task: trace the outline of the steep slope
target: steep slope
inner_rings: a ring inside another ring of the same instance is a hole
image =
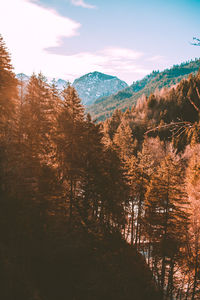
[[[123,241],[118,237],[111,235],[100,239],[92,235],[85,232],[75,232],[66,234],[62,239],[55,238],[47,241],[40,242],[40,248],[38,242],[29,244],[24,242],[23,247],[14,249],[4,244],[0,243],[0,256],[2,263],[3,276],[0,276],[2,287],[0,294],[0,298],[6,300],[12,300],[16,299],[25,300],[35,299],[62,300],[70,299],[83,300],[99,300],[103,299],[108,300],[160,300],[161,298],[158,293],[152,278],[152,274],[141,255],[137,253],[135,249]]]
[[[160,90],[165,87],[167,88],[176,84],[180,82],[184,78],[188,77],[188,75],[192,73],[195,74],[199,70],[200,66],[200,59],[196,59],[196,60],[185,63],[178,65],[173,66],[171,69],[167,69],[162,72],[153,72],[139,81],[134,82],[132,85],[115,94],[108,97],[104,97],[99,99],[92,105],[87,108],[87,110],[92,116],[94,118],[100,121],[105,119],[112,115],[113,111],[117,108],[120,109],[125,110],[130,107],[138,101],[136,100],[144,94],[148,96],[152,93],[157,89]]]
[[[123,81],[114,76],[107,75],[99,72],[93,72],[85,75],[79,78],[74,81],[73,85],[76,89],[81,99],[83,104],[88,105],[92,104],[99,98],[105,96],[109,96],[114,93],[117,93],[118,91],[123,89],[127,87],[128,85]]]
[[[63,89],[67,84],[68,82],[62,79],[58,79],[56,82],[57,87],[59,90],[63,90]]]

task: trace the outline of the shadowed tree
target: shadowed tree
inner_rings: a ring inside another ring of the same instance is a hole
[[[11,198],[15,195],[15,186],[16,172],[15,174],[17,168],[16,164],[17,156],[16,148],[17,140],[17,116],[18,112],[17,89],[17,81],[15,77],[11,63],[10,56],[5,45],[2,37],[0,35],[0,198],[1,210],[1,215],[0,219],[2,223],[5,218],[5,211],[9,212],[9,217],[12,210]],[[8,234],[5,227],[4,234]],[[5,226],[0,225],[1,229]]]
[[[187,191],[190,203],[190,208],[191,212],[189,229],[188,234],[188,254],[189,268],[191,276],[192,285],[191,290],[191,300],[197,299],[196,296],[200,283],[199,265],[200,263],[200,161],[199,156],[200,144],[195,144],[187,150],[187,153],[189,149],[190,155],[189,164],[188,164],[186,177]]]
[[[57,133],[55,138],[55,142],[57,146],[57,158],[59,163],[60,175],[60,180],[66,184],[66,206],[69,202],[69,212],[70,222],[72,221],[73,211],[73,203],[76,196],[76,186],[81,176],[80,159],[81,155],[80,150],[80,145],[83,139],[84,133],[84,114],[83,107],[75,89],[69,85],[63,90],[61,97],[63,101],[60,106],[60,111],[58,116],[57,129]]]
[[[175,263],[180,251],[186,240],[186,235],[188,216],[186,212],[187,200],[184,182],[182,179],[181,174],[183,174],[183,166],[181,162],[173,153],[168,154],[152,177],[145,196],[145,203],[146,207],[144,220],[146,225],[146,233],[150,240],[153,248],[152,255],[160,259],[160,265],[159,278],[158,278],[161,290],[163,294],[166,286],[166,273],[169,269],[169,277],[170,279],[168,283],[170,285],[169,289],[172,297],[173,285],[173,276]]]

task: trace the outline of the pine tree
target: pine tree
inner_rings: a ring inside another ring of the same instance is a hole
[[[15,175],[17,154],[15,153],[16,147],[16,138],[17,116],[18,101],[17,100],[17,81],[13,72],[10,56],[7,49],[5,45],[2,37],[0,35],[0,200],[2,217],[0,219],[4,220],[5,216],[5,211],[10,211],[12,206],[10,199],[14,192],[15,180]],[[1,206],[5,204],[5,208]],[[5,229],[5,233],[9,233]],[[3,228],[3,225],[0,227]]]
[[[13,68],[11,64],[11,60],[2,37],[0,35],[0,113],[1,111],[0,118],[0,126],[1,137],[3,133],[7,132],[8,128],[9,122],[15,113],[17,93],[17,80],[13,72]]]
[[[128,188],[123,165],[122,165],[117,153],[112,147],[110,147],[105,149],[104,156],[103,174],[101,186],[102,191],[101,192],[101,198],[100,219],[110,227],[117,228],[118,230],[125,229],[128,203]]]
[[[121,121],[122,113],[120,110],[116,109],[113,114],[111,118],[106,120],[104,123],[104,133],[107,137],[109,139],[112,141],[114,136]]]
[[[0,35],[0,141],[1,155],[5,154],[5,147],[8,149],[11,141],[13,137],[15,125],[17,110],[17,81],[13,72],[13,68],[12,68],[10,56],[7,50],[2,37]],[[2,162],[3,157],[0,159]],[[2,166],[1,169],[2,171]]]
[[[19,146],[20,144],[21,153],[19,154],[18,179],[19,177],[18,187],[19,197],[23,198],[24,204],[23,208],[32,214],[28,217],[32,223],[34,218],[37,219],[33,226],[35,234],[43,234],[47,225],[47,221],[49,217],[49,211],[52,210],[55,200],[53,200],[58,186],[55,182],[57,175],[55,169],[55,145],[53,142],[53,134],[56,125],[55,122],[56,112],[55,105],[52,100],[50,88],[46,81],[45,77],[41,74],[37,76],[33,74],[31,77],[27,86],[23,105],[21,106],[19,118],[20,118],[21,125],[19,129],[20,141]]]
[[[199,144],[194,145],[190,150],[191,157],[190,158],[186,176],[187,191],[189,199],[191,216],[190,217],[190,224],[188,234],[188,256],[189,268],[192,272],[191,277],[193,277],[193,283],[191,295],[192,300],[196,299],[196,293],[200,284],[199,271],[200,271],[199,267],[200,261],[200,173]]]
[[[63,101],[61,104],[60,112],[59,112],[57,124],[57,136],[55,140],[57,147],[57,158],[59,162],[60,174],[60,180],[66,183],[66,205],[67,203],[67,197],[69,200],[69,212],[70,222],[72,221],[74,200],[76,202],[76,186],[81,176],[81,169],[80,164],[81,160],[80,145],[83,139],[84,133],[84,110],[80,100],[75,89],[69,85],[63,91],[61,96]]]
[[[159,279],[161,291],[164,293],[166,281],[166,265],[170,263],[172,274],[176,258],[179,254],[181,248],[184,244],[186,238],[185,235],[187,228],[188,216],[186,212],[186,205],[187,203],[184,182],[179,174],[183,174],[183,169],[181,161],[171,153],[166,157],[153,175],[146,193],[145,200],[146,209],[145,210],[145,224],[149,224],[146,227],[147,240],[151,240],[151,244],[153,248],[152,255],[159,258],[161,260],[160,281]],[[173,289],[173,278],[171,278],[171,287],[169,288]]]
[[[97,125],[92,122],[90,115],[88,115],[84,123],[84,128],[83,139],[80,145],[81,156],[80,167],[82,171],[79,185],[78,187],[81,191],[80,198],[77,204],[82,211],[82,215],[84,216],[84,219],[88,221],[89,219],[95,221],[98,217],[99,207],[102,200],[101,195],[101,184],[103,175],[104,153],[104,146],[102,143],[102,138],[103,136],[100,130],[100,125]]]
[[[140,187],[140,182],[141,176],[138,164],[138,160],[135,156],[131,156],[126,160],[125,165],[126,174],[129,187],[129,197],[130,201],[129,206],[130,206],[129,211],[131,227],[131,235],[130,239],[131,245],[133,245],[135,239],[136,248],[137,246],[137,239],[138,239],[135,235],[137,231],[136,229],[138,226],[138,213],[136,215],[136,208],[138,212],[137,205],[138,207],[138,199]]]
[[[133,156],[128,159],[125,167],[127,171],[128,180],[130,188],[131,206],[132,208],[134,205],[134,218],[135,218],[134,222],[135,232],[134,231],[135,239],[135,243],[136,247],[140,248],[140,244],[142,236],[142,232],[144,226],[143,221],[144,199],[147,187],[152,175],[157,167],[164,156],[163,146],[158,137],[155,139],[146,137],[143,143],[142,151],[137,153],[137,158]],[[133,224],[133,219],[131,223]],[[132,234],[133,237],[133,231]]]
[[[114,143],[118,148],[121,156],[124,161],[133,155],[135,144],[134,146],[134,141],[132,135],[132,131],[128,123],[124,121],[121,122],[115,134],[113,139]]]
[[[0,35],[0,183],[0,194],[3,198],[7,198],[11,194],[13,190],[12,186],[14,183],[15,177],[14,173],[15,167],[11,165],[15,163],[17,156],[14,152],[16,149],[16,138],[17,116],[18,104],[17,97],[18,99],[17,90],[17,81],[13,72],[10,56],[7,49],[5,45],[2,37]]]

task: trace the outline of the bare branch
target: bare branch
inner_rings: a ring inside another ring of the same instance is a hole
[[[181,127],[177,129],[178,128],[174,128],[173,131],[174,131],[172,135],[172,137],[176,137],[180,132],[181,131],[182,131],[184,127],[181,126]]]
[[[176,138],[180,137],[187,129],[187,126],[186,128],[182,128],[182,130],[177,136],[176,134]]]
[[[198,113],[200,113],[200,108],[197,107],[195,103],[194,103],[190,97],[188,97],[188,98],[190,102]]]
[[[200,94],[198,88],[196,86],[196,91],[199,98],[200,101]]]
[[[193,124],[190,122],[184,121],[181,121],[177,122],[172,122],[168,124],[162,125],[160,125],[154,128],[152,128],[146,131],[145,134],[149,134],[148,133],[156,131],[160,129],[172,128],[172,130],[177,130],[175,129],[179,130],[181,128],[188,128],[192,127]]]

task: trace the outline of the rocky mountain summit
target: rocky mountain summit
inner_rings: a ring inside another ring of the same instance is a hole
[[[127,83],[114,76],[107,75],[99,72],[94,71],[96,72],[89,73],[77,79],[73,82],[73,85],[76,89],[79,95],[82,100],[83,104],[87,105],[91,105],[92,104],[98,99],[102,97],[109,96],[127,87]]]

